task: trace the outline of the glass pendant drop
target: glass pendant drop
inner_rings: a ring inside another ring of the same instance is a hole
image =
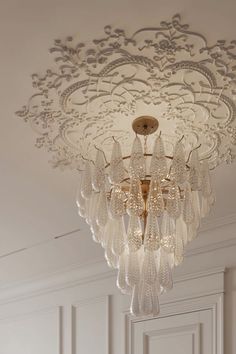
[[[134,179],[141,179],[145,177],[146,172],[145,159],[143,154],[143,150],[140,138],[136,136],[133,143],[130,160],[129,169],[129,173],[131,178]]]
[[[111,194],[110,204],[110,208],[111,216],[114,218],[120,217],[125,214],[126,211],[125,206],[125,202],[126,198],[125,193],[124,193],[119,185],[115,185],[112,189]]]
[[[106,224],[108,220],[108,213],[107,200],[106,193],[105,191],[101,191],[99,194],[98,208],[97,215],[97,222],[100,227],[104,227]]]
[[[86,161],[85,168],[84,172],[83,170],[81,185],[81,194],[83,198],[88,199],[89,199],[92,193],[92,182],[90,162],[88,161]]]
[[[183,211],[183,218],[186,224],[188,224],[193,223],[194,219],[194,210],[192,196],[191,188],[189,183],[186,183],[185,192],[184,192]]]
[[[124,222],[123,216],[118,219],[114,219],[114,227],[112,239],[112,249],[113,253],[117,256],[119,256],[124,252],[126,239],[126,234]]]
[[[140,296],[140,310],[141,314],[147,316],[152,314],[152,285],[146,282],[142,282]]]
[[[160,239],[161,239],[159,227],[158,223],[158,219],[153,213],[149,212],[147,218],[147,222],[145,230],[144,239],[144,246],[145,250],[149,251],[153,251],[158,249],[160,246]]]
[[[192,191],[197,191],[200,189],[201,179],[200,163],[199,161],[198,150],[193,150],[190,156],[189,168],[190,166],[189,177],[189,181]]]
[[[126,275],[126,281],[129,286],[132,287],[138,284],[140,279],[140,272],[139,257],[138,252],[130,252],[128,257]]]
[[[142,245],[142,235],[143,235],[140,218],[137,216],[130,216],[129,221],[127,233],[127,241],[128,247],[131,252],[135,252],[138,250],[139,250]]]
[[[95,191],[99,191],[98,192],[105,189],[105,164],[106,166],[104,155],[102,151],[100,150],[98,150],[96,156],[93,174],[92,179],[92,183],[95,190]]]
[[[115,141],[113,145],[113,146],[110,163],[109,172],[109,179],[110,183],[115,184],[119,184],[124,178],[125,174],[125,170],[123,161],[122,156],[120,143],[117,141]]]
[[[161,250],[160,255],[160,259],[159,276],[159,280],[160,284],[164,291],[166,291],[172,288],[173,284],[172,278],[172,274],[170,266],[168,261],[168,257],[165,251],[163,250]]]
[[[132,289],[131,288],[127,283],[126,280],[126,274],[127,260],[128,256],[126,252],[125,252],[120,256],[119,261],[119,268],[117,276],[117,287],[120,289],[122,293],[126,294],[130,294]]]
[[[165,155],[164,145],[161,137],[160,136],[156,138],[153,149],[153,152],[150,165],[150,174],[156,178],[161,181],[162,180],[167,177],[168,170],[167,167],[167,163]]]
[[[147,208],[148,212],[149,212],[157,216],[161,216],[164,210],[164,202],[162,193],[160,183],[156,177],[152,176],[151,178],[149,191],[148,195]]]
[[[167,212],[165,211],[163,215],[161,227],[161,234],[162,236],[161,241],[161,245],[164,251],[168,253],[173,253],[175,250],[175,223],[173,218],[169,216]]]
[[[168,194],[167,199],[166,209],[168,213],[172,218],[176,219],[180,216],[181,212],[181,205],[180,194],[178,185],[174,182],[170,185]]]
[[[157,277],[157,272],[155,256],[153,251],[145,251],[143,263],[142,267],[142,271],[141,275],[143,283],[144,282],[146,282],[151,285],[156,281]]]
[[[151,293],[152,297],[152,312],[153,316],[158,316],[158,315],[160,312],[159,298],[158,295],[159,297],[159,292],[158,287],[156,283],[155,282],[152,286],[152,290],[151,288],[152,294]]]
[[[181,141],[177,142],[174,149],[172,165],[171,166],[171,179],[175,181],[177,184],[178,185],[183,185],[186,180],[186,168],[185,155],[182,143],[180,142]]]
[[[144,207],[144,201],[142,195],[141,183],[140,182],[138,179],[131,179],[130,184],[130,188],[126,205],[127,211],[129,215],[134,216],[139,216],[143,213]]]
[[[131,314],[133,314],[135,316],[139,316],[140,314],[140,308],[139,297],[139,293],[140,289],[138,284],[133,287],[132,294],[130,310]]]

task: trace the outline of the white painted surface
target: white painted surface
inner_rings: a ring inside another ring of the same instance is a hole
[[[1,76],[0,89],[1,98],[0,113],[0,159],[1,163],[0,206],[1,221],[0,226],[0,354],[78,354],[82,353],[123,354],[129,353],[131,336],[126,326],[132,326],[126,315],[129,301],[116,290],[114,275],[103,262],[103,250],[92,241],[87,225],[78,218],[74,202],[77,177],[76,173],[55,171],[47,164],[48,154],[33,147],[35,138],[32,131],[15,117],[14,113],[32,93],[30,73],[42,71],[53,64],[47,51],[54,39],[77,33],[83,40],[102,34],[104,25],[109,24],[132,31],[142,26],[153,26],[179,12],[191,28],[204,34],[211,43],[219,39],[235,39],[235,22],[236,4],[235,0],[218,1],[214,0],[148,0],[99,0],[64,1],[60,0],[9,0],[0,2],[0,37],[2,45],[0,72]],[[185,329],[185,311],[193,312],[193,302],[196,306],[194,311],[208,313],[204,303],[213,310],[215,302],[215,321],[209,331],[215,330],[213,353],[236,354],[236,197],[235,182],[236,168],[235,164],[217,169],[213,177],[217,202],[211,215],[203,226],[201,236],[190,245],[183,265],[175,271],[175,289],[162,299],[162,314],[166,319],[153,321],[154,331],[162,330],[165,321],[169,322],[168,315],[180,316]],[[222,271],[217,267],[226,267],[225,282],[225,321],[222,320]],[[168,345],[155,335],[150,344],[151,354],[158,345]],[[66,238],[54,240],[55,236],[78,229],[81,229]],[[187,331],[183,336],[187,351],[191,339]],[[97,303],[94,299],[107,299],[109,295],[109,308],[105,300]],[[86,306],[87,299],[91,299],[92,303]],[[224,325],[224,352],[222,337]],[[58,307],[62,307],[59,319]],[[207,271],[217,268],[216,273]],[[13,255],[8,253],[21,251]]]

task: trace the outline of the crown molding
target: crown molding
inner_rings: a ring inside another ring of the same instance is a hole
[[[203,222],[199,232],[201,233],[204,232],[208,231],[221,227],[232,224],[236,223],[236,213],[232,213],[234,214],[230,214],[207,221],[207,220]]]

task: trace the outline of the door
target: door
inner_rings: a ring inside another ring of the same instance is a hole
[[[209,354],[213,354],[213,327],[212,311],[209,309],[183,314],[174,315],[162,318],[133,322],[132,335],[132,354]]]

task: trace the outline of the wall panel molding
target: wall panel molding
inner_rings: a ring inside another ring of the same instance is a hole
[[[7,326],[15,326],[18,322],[20,327],[22,327],[24,323],[27,323],[27,321],[34,321],[36,328],[40,319],[49,320],[55,320],[55,325],[54,329],[56,334],[56,338],[52,338],[52,341],[55,341],[56,349],[56,354],[62,354],[63,334],[63,330],[62,326],[63,326],[62,310],[62,306],[51,306],[34,311],[27,312],[27,313],[23,312],[22,314],[13,315],[11,314],[7,317],[0,318],[0,329],[2,326],[2,329]],[[38,336],[42,335],[38,332]],[[35,332],[37,334],[36,329]],[[9,337],[9,341],[11,340]],[[44,338],[41,339],[44,340]],[[22,348],[19,349],[22,350]],[[1,328],[0,331],[1,333]]]
[[[98,321],[100,323],[100,327],[97,327],[98,332],[101,328],[103,331],[103,338],[100,337],[99,340],[103,339],[103,342],[105,350],[104,354],[110,354],[110,319],[111,315],[110,310],[110,295],[106,295],[104,296],[95,297],[93,298],[83,299],[73,304],[71,308],[72,320],[72,353],[75,354],[79,353],[84,354],[80,351],[78,351],[79,345],[80,345],[78,335],[78,328],[81,324],[81,329],[83,326],[83,320],[91,321],[91,330],[88,331],[88,335],[91,335],[91,340],[93,341],[95,337],[93,335],[93,327],[94,322]],[[99,313],[95,313],[98,308],[98,304],[101,312],[100,315],[101,317],[99,319]],[[97,353],[99,353],[100,348],[97,348]],[[82,334],[79,333],[81,339]],[[94,308],[94,313],[92,312]],[[81,315],[82,311],[84,313]]]

